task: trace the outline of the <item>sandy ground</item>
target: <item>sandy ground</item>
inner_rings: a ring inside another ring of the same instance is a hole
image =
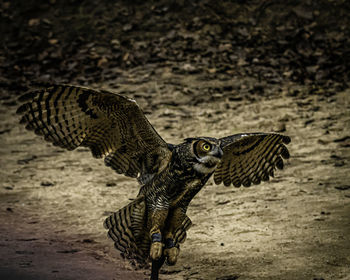
[[[165,72],[158,80],[140,84],[124,83],[117,91],[144,93],[132,95],[145,110],[149,119],[166,141],[179,143],[182,138],[193,136],[209,136],[220,137],[241,132],[266,131],[282,131],[293,139],[289,147],[291,155],[284,170],[278,173],[272,181],[248,188],[229,188],[214,185],[211,179],[207,185],[193,200],[188,213],[193,222],[186,241],[182,246],[180,258],[176,265],[162,269],[161,279],[326,279],[350,279],[350,91],[339,92],[335,95],[319,94],[291,94],[287,85],[281,93],[270,98],[259,98],[254,101],[237,98],[234,91],[231,96],[212,95],[210,100],[196,104],[195,100],[207,97],[179,91],[169,85]],[[102,222],[109,213],[127,204],[138,193],[138,186],[134,180],[115,174],[99,160],[92,158],[89,150],[80,148],[73,152],[66,152],[45,142],[19,125],[15,112],[16,106],[0,106],[0,206],[0,279],[148,279],[149,272],[145,270],[135,270],[121,258],[106,235]],[[178,79],[179,88],[194,84],[185,77]],[[206,82],[197,81],[196,88],[209,87]],[[212,80],[214,84],[223,82]]]

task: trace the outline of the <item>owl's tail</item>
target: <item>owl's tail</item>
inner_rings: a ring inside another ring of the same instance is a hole
[[[132,264],[142,267],[147,267],[149,264],[149,253],[151,242],[149,235],[149,231],[147,228],[147,218],[146,203],[144,197],[140,196],[126,206],[109,216],[104,222],[104,226],[108,231],[108,236],[114,241],[116,249],[120,251],[122,256],[130,260]],[[174,232],[174,244],[177,245],[185,241],[186,236],[186,232],[192,224],[189,218],[186,216],[181,226]]]
[[[146,265],[148,256],[147,252],[149,249],[147,245],[148,241],[146,231],[146,210],[144,197],[139,197],[107,218],[104,222],[104,226],[108,231],[108,236],[114,241],[116,249],[120,251],[122,256],[131,260],[136,260],[138,264],[142,266]]]

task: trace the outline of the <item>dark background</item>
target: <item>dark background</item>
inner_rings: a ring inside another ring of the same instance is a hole
[[[94,82],[105,82],[117,87],[120,71],[137,67],[171,65],[171,72],[183,74],[202,73],[206,79],[228,79],[233,76],[244,78],[248,76],[254,79],[256,83],[278,84],[284,79],[299,84],[313,85],[335,89],[343,89],[349,87],[349,16],[350,6],[349,1],[166,1],[43,1],[3,1],[0,8],[1,22],[1,85],[11,89],[20,86],[26,86],[31,82],[67,82],[88,85]],[[265,90],[251,85],[248,90],[260,93]],[[217,92],[232,91],[232,89],[219,88]],[[150,77],[156,74],[153,68]]]

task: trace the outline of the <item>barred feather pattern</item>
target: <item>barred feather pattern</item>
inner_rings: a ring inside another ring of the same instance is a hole
[[[214,174],[214,181],[217,185],[223,182],[225,186],[230,186],[231,184],[237,187],[243,186],[248,187],[252,184],[260,184],[261,181],[268,181],[270,177],[274,177],[274,172],[276,168],[283,169],[284,164],[283,159],[289,159],[289,152],[286,146],[284,146],[290,142],[290,137],[274,133],[251,133],[249,134],[238,134],[226,137],[221,139],[221,146],[224,153],[223,157]]]
[[[107,218],[104,222],[104,226],[108,231],[108,236],[114,241],[116,249],[120,251],[122,256],[131,260],[135,260],[142,266],[146,265],[148,247],[149,239],[147,232],[145,230],[146,226],[145,203],[143,198],[139,198],[124,207]]]
[[[149,260],[149,253],[151,242],[149,235],[149,230],[147,227],[147,217],[144,196],[141,196],[123,208],[109,216],[104,222],[104,226],[108,231],[108,236],[114,241],[116,249],[120,251],[123,257],[129,259],[132,264],[140,267],[144,267],[148,266]],[[192,224],[190,219],[186,216],[180,227],[175,230],[174,237],[174,244],[176,246],[185,241],[186,237],[186,232]]]
[[[34,130],[36,134],[43,135],[45,139],[60,147],[72,150],[80,146],[90,147],[94,157],[100,158],[106,156],[105,163],[119,173],[132,177],[136,177],[143,173],[156,173],[163,161],[168,159],[171,153],[168,148],[166,143],[159,135],[148,121],[135,101],[118,94],[106,91],[99,91],[86,88],[66,85],[55,85],[42,90],[33,91],[24,95],[19,100],[25,103],[18,108],[17,113],[21,115],[20,123],[25,124],[27,129]]]

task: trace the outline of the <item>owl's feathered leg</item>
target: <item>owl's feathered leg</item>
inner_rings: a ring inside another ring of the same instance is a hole
[[[174,239],[175,231],[182,226],[184,221],[187,217],[183,208],[177,208],[169,211],[164,210],[156,211],[151,215],[152,219],[150,222],[153,224],[150,231],[150,234],[152,242],[150,250],[150,254],[152,261],[151,280],[158,280],[159,275],[159,271],[166,259],[168,265],[173,265],[177,262],[177,258],[179,254],[179,244],[175,245]],[[163,245],[161,232],[164,227],[165,247],[164,252],[162,252]],[[160,248],[160,258],[156,259],[152,258],[159,253],[158,248]]]
[[[167,220],[166,224],[165,239],[165,244],[164,255],[166,256],[168,265],[175,265],[180,251],[178,244],[176,247],[174,240],[174,235],[176,230],[181,227],[181,226],[183,222],[186,218],[186,209],[185,209],[178,207],[179,208],[172,209],[169,214]]]
[[[158,260],[162,256],[163,246],[164,246],[162,242],[162,232],[164,228],[165,222],[168,215],[168,209],[164,209],[160,210],[154,210],[150,213],[148,222],[149,224],[151,241],[152,241],[150,249],[150,256],[152,260]]]

